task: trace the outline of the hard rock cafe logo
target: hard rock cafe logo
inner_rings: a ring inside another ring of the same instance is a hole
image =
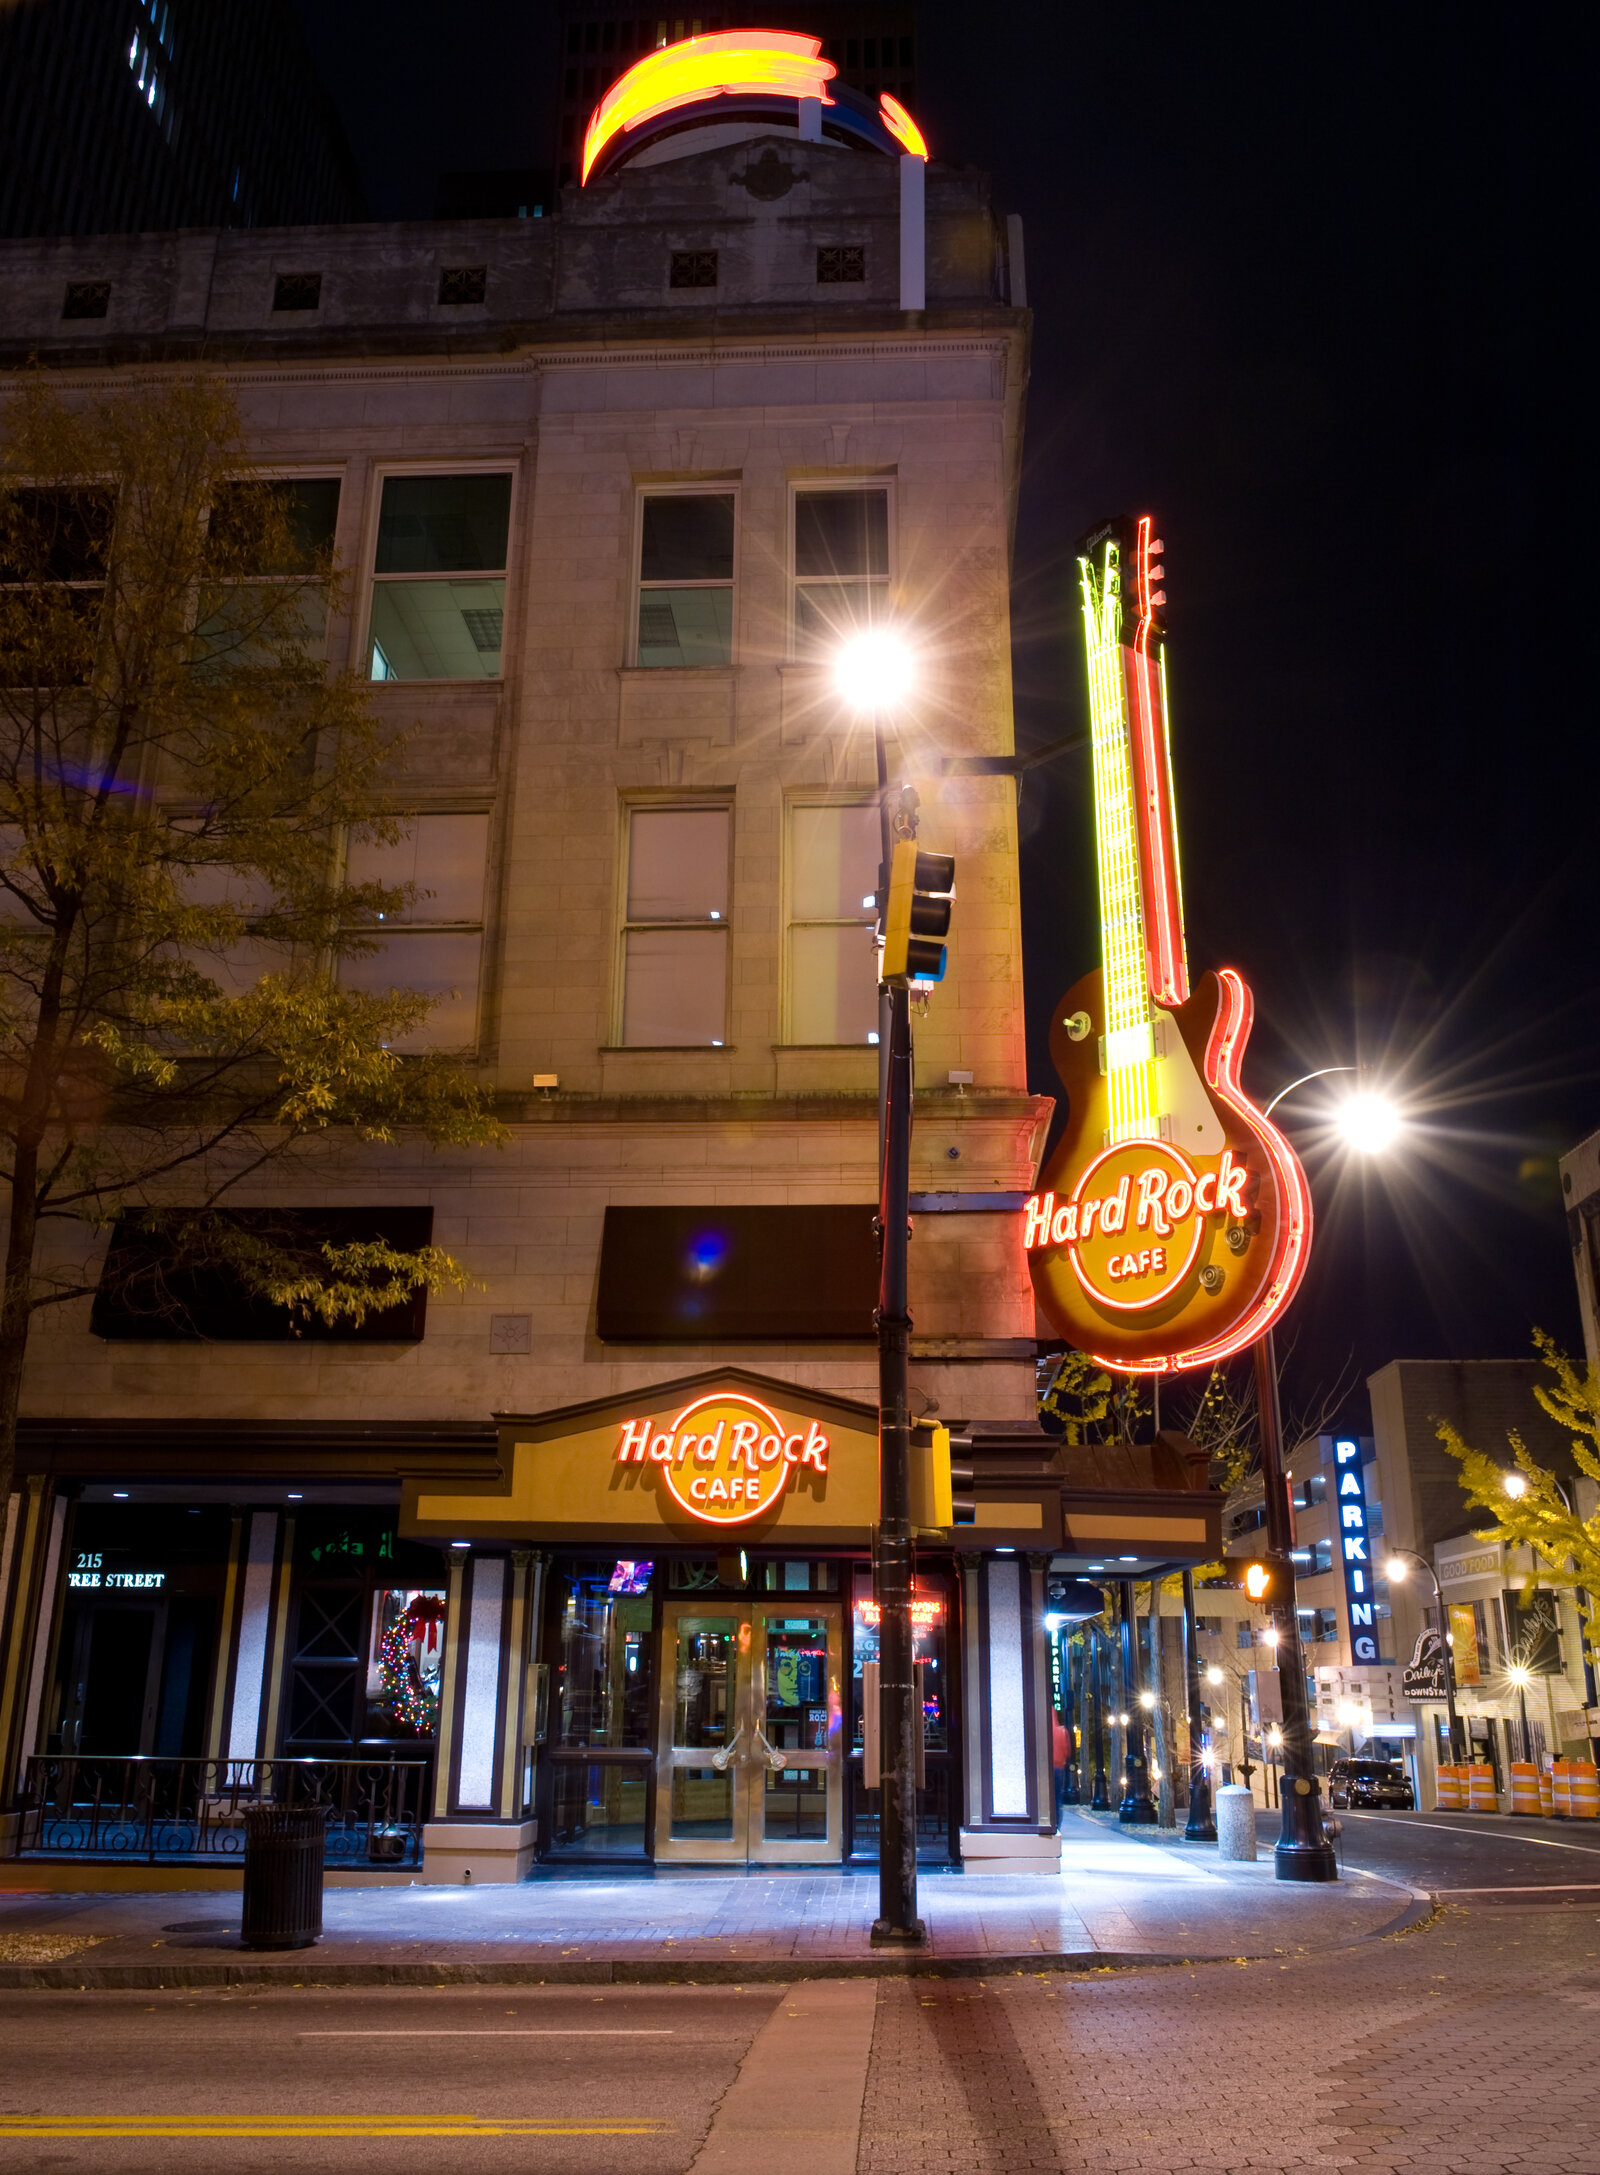
[[[1069,1198],[1060,1201],[1053,1193],[1032,1196],[1026,1205],[1025,1247],[1064,1247],[1081,1286],[1099,1305],[1127,1315],[1154,1308],[1180,1290],[1201,1248],[1207,1216],[1221,1215],[1238,1225],[1249,1213],[1244,1195],[1251,1179],[1247,1166],[1224,1149],[1215,1169],[1198,1172],[1175,1147],[1142,1139],[1107,1147],[1084,1167]]]
[[[658,1466],[667,1491],[690,1517],[710,1523],[733,1525],[749,1522],[773,1507],[801,1470],[826,1476],[830,1441],[814,1419],[802,1430],[792,1430],[769,1407],[744,1394],[713,1393],[687,1406],[665,1427],[650,1417],[623,1421],[616,1452],[616,1463]]]

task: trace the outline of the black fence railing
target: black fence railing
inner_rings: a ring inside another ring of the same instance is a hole
[[[291,1759],[243,1760],[47,1755],[28,1758],[23,1779],[17,1856],[143,1862],[243,1856],[246,1811],[266,1804],[320,1807],[327,1817],[327,1861],[335,1865],[393,1867],[419,1865],[432,1761],[425,1759]]]

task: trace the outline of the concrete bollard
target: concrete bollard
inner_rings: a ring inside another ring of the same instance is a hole
[[[1253,1863],[1257,1857],[1256,1841],[1255,1804],[1251,1790],[1243,1784],[1229,1784],[1221,1787],[1216,1793],[1215,1810],[1218,1835],[1218,1858]]]

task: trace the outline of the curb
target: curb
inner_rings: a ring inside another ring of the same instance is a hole
[[[790,1984],[800,1979],[921,1978],[969,1979],[1060,1974],[1085,1976],[1147,1968],[1264,1962],[1285,1952],[1274,1950],[1243,1955],[1113,1951],[1027,1952],[944,1957],[887,1954],[856,1957],[626,1959],[387,1963],[318,1963],[312,1951],[301,1951],[297,1961],[129,1965],[0,1965],[0,1992],[28,1990],[145,1990],[262,1987],[299,1990],[351,1987],[428,1987],[523,1985],[727,1985]],[[1410,1932],[1441,1913],[1432,1895],[1412,1890],[1410,1902],[1394,1919],[1351,1940],[1298,1954],[1334,1953],[1385,1937]]]

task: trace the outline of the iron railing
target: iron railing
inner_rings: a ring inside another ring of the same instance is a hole
[[[343,1865],[403,1866],[419,1864],[431,1766],[429,1759],[190,1759],[141,1756],[41,1755],[26,1760],[20,1808],[17,1856],[147,1862],[243,1856],[246,1810],[264,1804],[317,1806],[327,1814],[327,1861]]]

